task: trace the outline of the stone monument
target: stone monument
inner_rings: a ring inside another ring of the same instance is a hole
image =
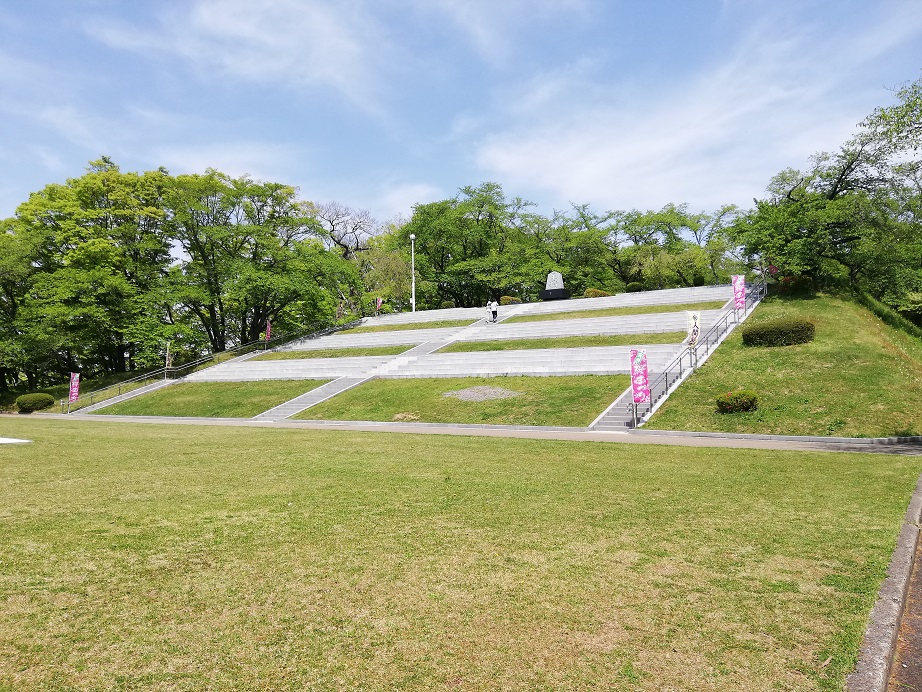
[[[545,290],[540,291],[539,295],[542,300],[549,300],[568,299],[570,295],[569,291],[564,288],[563,279],[561,273],[556,271],[551,271],[547,277]]]

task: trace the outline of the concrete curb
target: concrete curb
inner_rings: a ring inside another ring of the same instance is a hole
[[[836,444],[871,445],[890,445],[894,444],[907,445],[922,445],[922,436],[889,437],[883,438],[855,438],[847,437],[779,435],[709,432],[676,431],[672,430],[659,430],[642,428],[628,430],[629,435],[695,437],[707,437],[733,439],[768,440],[780,440],[802,442],[819,442]]]
[[[920,477],[906,513],[888,571],[888,575],[882,583],[876,602],[873,608],[860,650],[855,670],[846,679],[846,691],[851,692],[886,692],[900,627],[900,621],[905,605],[914,559],[920,536],[919,522],[922,518],[922,475]]]

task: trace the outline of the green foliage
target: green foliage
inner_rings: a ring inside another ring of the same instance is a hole
[[[45,393],[32,393],[18,396],[15,402],[20,413],[30,413],[48,408],[54,405],[55,400],[52,395]]]
[[[584,292],[583,297],[588,298],[608,297],[612,295],[612,294],[603,290],[594,288],[587,288]]]
[[[718,412],[724,414],[754,411],[758,409],[758,398],[756,393],[750,390],[738,390],[725,393],[718,396],[716,402]]]
[[[644,285],[639,282],[632,282],[627,284],[625,289],[627,293],[642,292],[644,289]]]
[[[512,305],[521,304],[522,301],[519,298],[511,296],[500,296],[499,304],[504,306],[508,305]]]
[[[814,340],[815,334],[815,326],[813,322],[799,318],[786,318],[759,322],[747,326],[742,329],[742,341],[744,345],[766,347],[785,346],[808,343]]]
[[[454,308],[456,307],[453,301],[449,300],[445,300],[440,303],[439,306],[440,309],[449,309]]]

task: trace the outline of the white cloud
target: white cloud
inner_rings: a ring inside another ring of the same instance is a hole
[[[857,122],[867,113],[846,87],[850,72],[882,51],[877,41],[889,41],[891,46],[919,32],[920,20],[905,22],[896,37],[886,32],[897,20],[889,18],[852,41],[843,42],[841,36],[775,35],[767,24],[757,25],[741,40],[733,57],[692,81],[659,94],[632,93],[627,99],[619,84],[608,84],[608,93],[581,97],[580,92],[589,85],[581,83],[578,73],[552,75],[533,84],[533,91],[513,100],[531,107],[517,113],[506,130],[485,138],[478,144],[476,160],[488,175],[512,187],[527,188],[548,194],[560,204],[589,201],[612,209],[628,206],[658,208],[667,202],[685,202],[709,210],[729,201],[748,206],[754,196],[760,196],[772,175],[787,166],[804,166],[811,152],[834,149],[855,132]]]
[[[476,51],[490,61],[503,61],[508,57],[518,39],[517,30],[525,23],[558,18],[564,16],[570,19],[587,17],[593,1],[588,0],[490,0],[417,0],[416,4],[420,9],[441,14],[465,35]]]
[[[173,174],[201,174],[209,167],[234,177],[249,176],[257,180],[281,182],[290,182],[289,178],[284,174],[290,167],[292,153],[289,148],[274,143],[251,141],[231,141],[198,146],[186,146],[178,145],[159,147],[150,152],[147,158],[158,166],[163,165]]]
[[[425,183],[404,183],[386,186],[379,194],[378,198],[372,206],[381,220],[390,219],[401,216],[409,218],[412,213],[412,207],[416,204],[422,204],[450,197],[452,194],[446,194],[438,187]]]
[[[111,46],[151,54],[174,54],[201,68],[216,69],[252,80],[265,80],[297,86],[320,84],[340,92],[355,102],[364,102],[375,87],[374,72],[385,46],[365,12],[353,10],[351,5],[314,1],[284,0],[197,0],[181,12],[163,13],[158,29],[139,28],[121,22],[97,21],[87,28],[89,32]]]

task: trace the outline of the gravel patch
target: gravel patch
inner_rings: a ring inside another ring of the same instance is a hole
[[[464,389],[444,393],[442,397],[449,397],[456,398],[463,401],[481,401],[507,398],[519,396],[523,393],[498,387],[484,386],[477,386]]]

